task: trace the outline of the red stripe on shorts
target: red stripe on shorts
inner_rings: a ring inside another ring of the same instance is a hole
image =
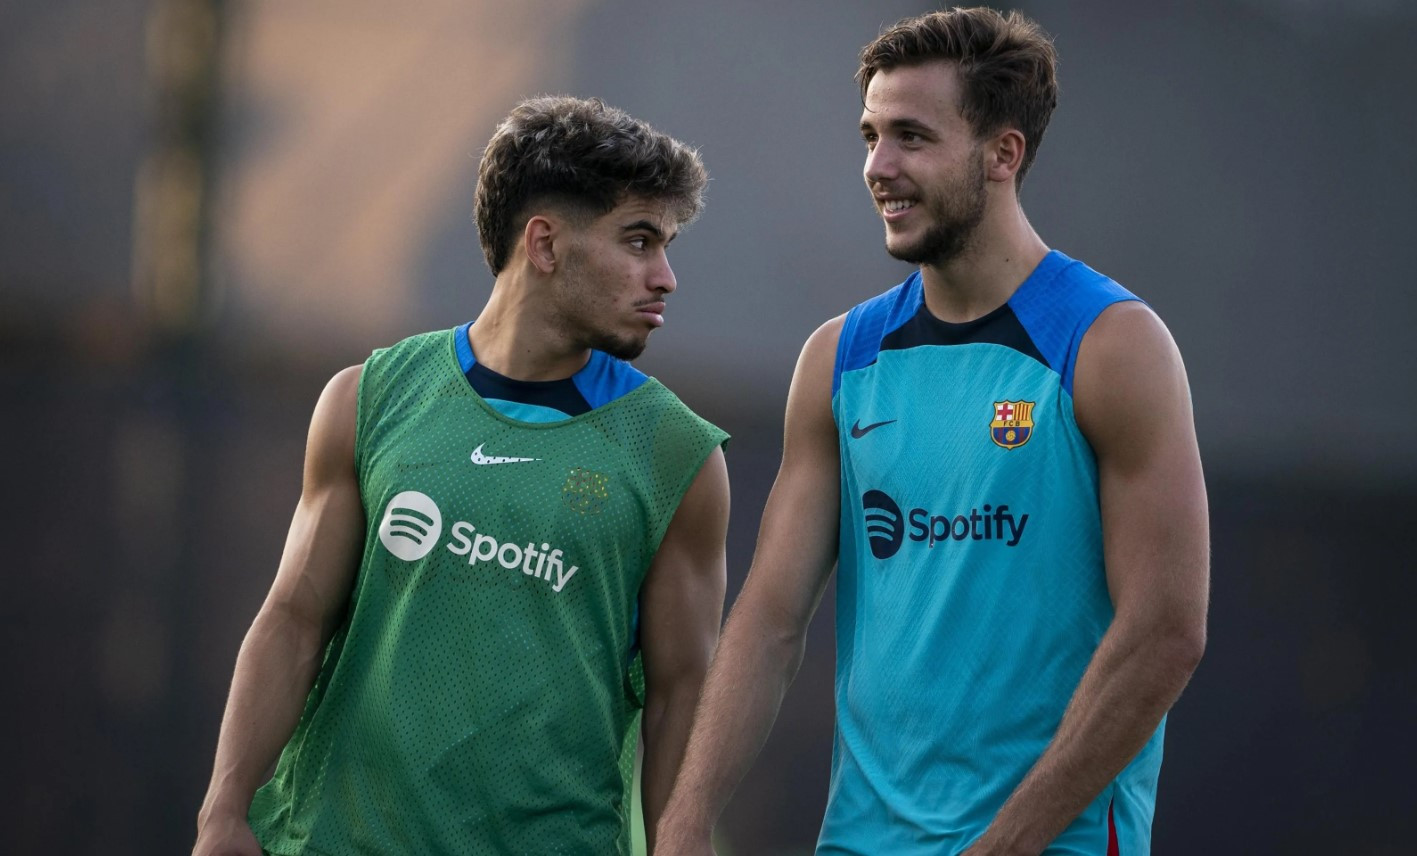
[[[1119,844],[1117,838],[1113,808],[1113,803],[1109,802],[1108,823],[1109,836],[1107,856],[1120,856]]]

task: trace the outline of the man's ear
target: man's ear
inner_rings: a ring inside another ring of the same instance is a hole
[[[564,239],[566,232],[564,225],[556,219],[543,215],[533,215],[527,222],[524,228],[522,237],[523,247],[528,259],[538,272],[548,275],[554,272],[557,259],[558,243]]]
[[[1000,182],[1013,182],[1015,176],[1021,167],[1026,151],[1026,142],[1022,133],[1017,129],[1007,128],[997,135],[988,143],[986,151],[986,172],[988,180]]]

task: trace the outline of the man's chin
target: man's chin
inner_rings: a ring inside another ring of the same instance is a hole
[[[892,242],[887,235],[886,247],[888,254],[899,260],[922,266],[942,266],[961,256],[968,249],[973,233],[973,228],[967,231],[957,231],[953,232],[935,231],[910,242],[902,241]]]
[[[605,338],[593,344],[593,348],[604,352],[615,358],[626,361],[632,361],[643,353],[647,344],[647,337],[639,339],[627,338]]]
[[[920,242],[892,241],[888,234],[885,244],[886,251],[893,258],[913,264],[924,264],[927,259]]]

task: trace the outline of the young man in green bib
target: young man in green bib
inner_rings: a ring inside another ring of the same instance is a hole
[[[650,836],[679,766],[697,695],[718,632],[724,594],[728,483],[722,448],[727,436],[629,364],[663,320],[666,298],[676,287],[665,248],[701,210],[706,173],[695,151],[599,101],[543,97],[520,104],[495,132],[481,162],[475,212],[484,251],[497,282],[476,322],[407,339],[334,376],[314,409],[301,494],[274,584],[241,648],[199,827],[197,854],[509,853],[628,854],[631,765],[643,718],[643,806]]]

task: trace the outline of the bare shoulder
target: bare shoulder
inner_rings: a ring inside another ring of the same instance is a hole
[[[721,446],[716,446],[709,453],[683,497],[671,523],[671,533],[681,518],[688,518],[691,523],[697,524],[705,518],[717,521],[721,519],[726,526],[730,491],[728,473],[725,456]],[[694,531],[702,532],[716,527],[702,527],[695,525]]]
[[[348,366],[336,373],[327,383],[321,396],[321,405],[349,409],[352,414],[357,408],[358,394],[363,365]]]
[[[1095,447],[1123,435],[1144,440],[1149,431],[1171,429],[1179,419],[1190,425],[1192,420],[1189,386],[1181,355],[1169,330],[1152,309],[1139,301],[1126,301],[1109,306],[1088,329],[1079,349],[1074,379],[1074,408],[1079,427]]]
[[[326,385],[319,398],[312,417],[307,444],[306,476],[321,480],[353,470],[359,387],[363,365],[354,365],[337,372]]]
[[[838,344],[846,315],[840,315],[822,324],[807,339],[798,360],[788,397],[788,413],[789,431],[795,414],[807,411],[819,417],[824,414],[830,417],[831,385]]]
[[[1083,367],[1084,358],[1131,357],[1145,358],[1149,356],[1173,358],[1179,366],[1179,352],[1169,331],[1156,312],[1143,302],[1136,300],[1125,300],[1113,304],[1103,311],[1092,324],[1083,340],[1079,354],[1079,368]]]
[[[834,363],[838,344],[846,316],[843,314],[830,319],[818,327],[808,338],[803,347],[801,361],[811,361],[813,369],[821,365],[829,372]]]

